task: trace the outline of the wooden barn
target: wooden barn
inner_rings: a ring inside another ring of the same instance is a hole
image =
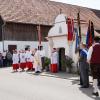
[[[18,49],[18,50],[23,49],[28,45],[32,48],[34,48],[38,46],[38,31],[37,26],[40,25],[41,30],[41,34],[42,44],[47,51],[48,47],[48,43],[45,38],[48,34],[49,30],[52,26],[57,15],[62,12],[63,13],[68,16],[70,16],[74,18],[75,20],[77,17],[78,10],[80,13],[81,20],[85,20],[88,23],[89,20],[92,20],[94,24],[95,28],[99,33],[100,31],[100,11],[82,7],[66,4],[52,1],[48,0],[0,0],[0,42],[0,51],[7,50]]]

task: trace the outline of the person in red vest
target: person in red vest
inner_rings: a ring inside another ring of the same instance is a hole
[[[58,72],[58,54],[56,48],[53,48],[53,50],[51,56],[51,72],[55,73]]]
[[[93,84],[94,90],[93,95],[98,96],[99,96],[98,89],[98,83],[97,79],[99,79],[100,77],[100,43],[99,42],[100,38],[99,37],[95,37],[94,40],[94,41],[93,45],[89,48],[87,57],[87,61],[90,65],[93,78]]]

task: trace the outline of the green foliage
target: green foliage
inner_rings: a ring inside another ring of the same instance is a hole
[[[74,63],[72,59],[68,57],[66,57],[66,60],[64,59],[63,58],[61,62],[63,66],[70,68],[72,68],[72,64]]]
[[[46,67],[47,66],[48,67],[50,63],[50,59],[47,57],[45,57],[44,66]]]
[[[73,68],[72,67],[73,62],[74,63],[72,59],[70,58],[69,57],[66,61],[67,67]]]

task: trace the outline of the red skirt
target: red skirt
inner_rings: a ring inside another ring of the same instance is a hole
[[[13,64],[12,67],[13,65],[13,70],[15,70],[19,69],[19,64]]]
[[[28,69],[32,69],[33,67],[33,63],[31,62],[27,62],[26,65]]]
[[[26,63],[20,63],[20,67],[21,69],[25,69],[26,67]]]
[[[51,64],[51,69],[50,67],[51,71],[51,72],[56,73],[58,72],[58,68],[57,64]]]

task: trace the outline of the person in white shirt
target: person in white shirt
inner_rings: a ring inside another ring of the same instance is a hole
[[[43,46],[41,46],[40,49],[40,53],[42,65],[42,69],[44,72],[45,68],[45,64],[44,66],[45,60],[45,52],[43,48]]]
[[[29,71],[33,70],[33,63],[31,57],[32,57],[32,53],[29,48],[26,52],[25,57],[26,59],[26,63],[27,71]]]
[[[13,71],[16,72],[18,71],[19,67],[19,53],[18,55],[17,50],[14,50],[13,53],[13,57],[12,58],[13,62],[12,67],[13,65]]]
[[[20,67],[22,70],[23,72],[26,67],[26,63],[25,56],[25,51],[23,50],[21,51],[19,57],[20,55]]]
[[[6,58],[7,52],[5,50],[2,55],[3,57],[3,67],[7,67],[7,56]]]
[[[39,50],[35,49],[34,62],[35,73],[40,73],[42,69],[41,57],[40,54]]]
[[[89,48],[87,56],[87,61],[90,65],[91,70],[93,78],[93,86],[94,88],[93,95],[98,96],[99,96],[98,89],[97,83],[98,85],[97,79],[100,79],[100,43],[99,42],[100,38],[99,37],[95,37],[94,40],[94,41],[93,45]]]
[[[51,56],[51,72],[55,73],[58,72],[58,54],[56,48],[53,48],[53,50]]]

